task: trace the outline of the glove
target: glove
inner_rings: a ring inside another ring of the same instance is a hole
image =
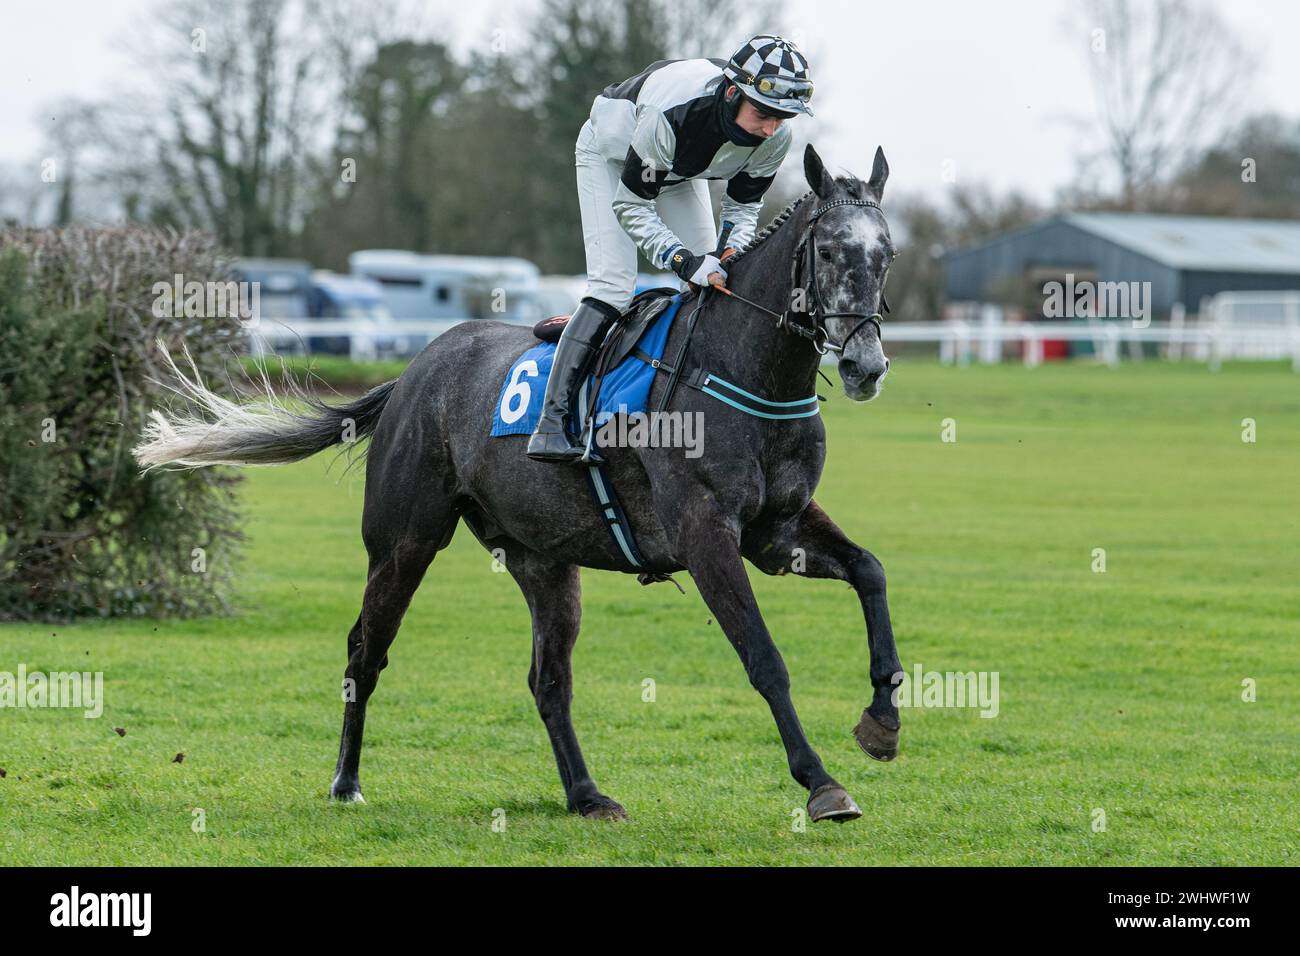
[[[673,252],[669,258],[670,267],[682,280],[700,286],[708,285],[708,276],[713,273],[720,273],[725,284],[727,274],[718,258],[711,253],[701,256],[692,254],[683,247]]]

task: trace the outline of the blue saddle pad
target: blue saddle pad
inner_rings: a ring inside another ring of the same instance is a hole
[[[512,365],[502,386],[493,414],[492,437],[533,433],[540,416],[544,395],[557,345],[553,343],[541,343],[524,352]],[[596,411],[597,425],[615,413],[645,412],[656,369],[633,354],[629,354],[616,368],[607,373],[603,381]],[[682,296],[678,295],[644,333],[639,343],[639,350],[655,360],[661,360],[672,323],[680,307]]]

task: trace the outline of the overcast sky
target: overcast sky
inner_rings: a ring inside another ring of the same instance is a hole
[[[1074,176],[1077,154],[1087,147],[1087,137],[1071,119],[1087,119],[1094,111],[1086,63],[1088,36],[1071,36],[1065,29],[1071,0],[909,0],[892,3],[857,0],[783,0],[781,9],[790,11],[790,35],[801,38],[817,81],[816,120],[797,119],[829,164],[866,176],[876,143],[884,146],[892,167],[891,186],[938,196],[948,187],[942,175],[946,159],[960,180],[983,180],[1001,189],[1015,186],[1044,201]],[[124,78],[130,63],[121,51],[132,22],[152,9],[153,0],[0,0],[0,165],[34,162],[42,145],[40,105],[67,95],[102,96]],[[1217,3],[1221,13],[1258,61],[1253,95],[1240,106],[1242,115],[1267,110],[1300,117],[1300,4],[1290,0],[1239,0]],[[488,42],[494,28],[511,32],[537,4],[531,0],[477,0],[473,3],[432,0],[433,21],[446,24],[445,39],[461,50]],[[616,77],[592,77],[593,92]]]

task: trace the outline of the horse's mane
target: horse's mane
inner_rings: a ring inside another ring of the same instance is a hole
[[[748,246],[731,257],[727,262],[728,268],[740,261],[756,249],[765,240],[779,229],[795,210],[813,194],[811,190],[792,202],[756,234]]]
[[[728,268],[737,263],[754,250],[781,227],[804,202],[815,194],[810,190],[793,201],[756,234],[750,244],[743,250],[730,257],[727,261]],[[859,198],[861,180],[851,176],[834,177],[836,184],[842,187],[854,198]]]

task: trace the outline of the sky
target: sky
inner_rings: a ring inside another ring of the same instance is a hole
[[[1085,123],[1095,112],[1087,65],[1087,36],[1072,36],[1063,25],[1070,19],[1072,0],[910,0],[888,3],[853,0],[781,0],[790,19],[784,32],[800,41],[816,78],[815,119],[796,119],[830,167],[866,176],[876,145],[883,145],[891,166],[890,188],[938,197],[955,182],[986,182],[1001,191],[1014,188],[1044,202],[1076,176],[1078,156],[1092,147]],[[155,0],[0,0],[0,166],[39,164],[43,105],[67,96],[100,97],[128,78],[130,63],[124,52],[132,24],[151,9]],[[1290,0],[1218,0],[1218,10],[1251,53],[1257,71],[1252,92],[1241,105],[1242,115],[1268,110],[1300,118],[1300,4]],[[444,40],[462,53],[502,35],[511,43],[519,23],[538,6],[536,0],[480,0],[473,4],[432,0],[432,18]],[[620,76],[593,78],[593,92]]]

